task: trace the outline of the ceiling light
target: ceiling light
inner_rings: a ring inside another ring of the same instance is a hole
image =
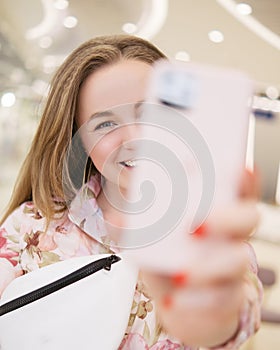
[[[63,25],[67,28],[73,28],[77,25],[78,21],[78,19],[74,16],[67,16],[63,21]]]
[[[270,106],[271,104],[269,99],[265,97],[260,97],[259,100],[260,108],[263,110],[268,111],[270,110]]]
[[[164,24],[166,20],[168,13],[168,8],[169,0],[151,0],[149,1],[145,1],[146,6],[144,9],[140,19],[137,25],[137,30],[134,34],[138,36],[146,39],[150,39],[156,35],[160,31]]]
[[[236,4],[234,0],[215,0],[230,13],[238,20],[244,25],[261,38],[274,47],[279,50],[280,50],[280,36],[275,33],[265,26],[255,18],[253,16],[249,15],[246,16],[242,15],[238,10],[237,12]]]
[[[67,8],[69,4],[70,3],[66,0],[56,0],[53,5],[54,5],[55,8],[59,10],[63,10]]]
[[[253,103],[253,108],[267,111],[280,112],[280,101],[278,100],[273,100],[269,98],[266,97],[254,96]]]
[[[16,98],[14,94],[15,93],[9,92],[7,92],[3,94],[1,100],[1,105],[4,107],[11,107],[15,104]]]
[[[122,27],[122,29],[125,33],[132,34],[137,30],[137,26],[133,23],[125,23]]]
[[[271,103],[271,108],[270,108],[272,112],[279,113],[280,113],[280,101],[278,100],[272,100]]]
[[[45,49],[50,47],[52,45],[53,41],[51,37],[49,36],[45,36],[39,39],[39,45],[40,47]]]
[[[224,41],[224,37],[223,33],[217,30],[213,30],[208,33],[209,40],[210,40],[215,43],[220,43]]]
[[[271,99],[273,99],[273,100],[278,98],[279,96],[279,91],[276,87],[272,86],[268,86],[270,87],[267,87],[266,91],[265,91],[267,96]]]
[[[252,7],[249,5],[245,3],[240,3],[236,5],[236,8],[239,13],[243,15],[250,15],[252,12]]]
[[[26,31],[25,36],[28,40],[32,40],[38,38],[47,34],[53,30],[58,22],[59,18],[59,16],[58,12],[54,9],[52,1],[46,0],[41,0],[41,3],[43,12],[43,16],[42,20],[39,24],[34,27],[31,28]]]
[[[187,62],[190,61],[190,55],[185,51],[178,51],[175,56],[175,59],[178,60]]]

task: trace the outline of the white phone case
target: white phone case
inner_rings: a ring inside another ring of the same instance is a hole
[[[121,236],[120,246],[125,247],[125,253],[142,268],[154,269],[165,272],[173,272],[181,269],[183,264],[187,264],[191,255],[188,242],[191,232],[205,220],[211,211],[231,203],[237,198],[237,192],[242,172],[245,166],[245,161],[249,118],[253,93],[253,82],[243,73],[234,70],[199,64],[172,62],[164,60],[157,63],[152,74],[140,120],[142,124],[141,135],[137,151],[137,166],[133,171],[133,180],[131,184],[131,200],[126,209],[126,228]]]

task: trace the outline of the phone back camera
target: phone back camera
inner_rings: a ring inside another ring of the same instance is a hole
[[[195,77],[183,71],[178,70],[174,71],[168,70],[163,72],[162,72],[157,82],[157,97],[161,103],[173,107],[183,109],[189,109],[194,107],[196,94],[196,82]]]

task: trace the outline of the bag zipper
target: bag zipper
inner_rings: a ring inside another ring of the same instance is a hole
[[[0,316],[1,316],[15,310],[33,302],[46,296],[54,292],[78,281],[100,270],[104,269],[110,272],[111,268],[111,265],[121,260],[120,256],[112,255],[111,256],[94,261],[57,280],[37,289],[15,299],[4,304],[0,308]]]

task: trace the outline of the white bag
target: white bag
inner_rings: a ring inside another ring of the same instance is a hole
[[[41,350],[116,350],[121,342],[127,326],[137,279],[138,271],[122,257],[120,261],[113,263],[109,271],[102,269],[80,280],[28,304],[0,316],[0,350],[28,350],[32,349]],[[55,281],[88,264],[99,259],[109,257],[107,254],[73,258],[47,266],[15,279],[5,290],[0,301],[0,308],[4,309],[3,305],[19,297]]]

